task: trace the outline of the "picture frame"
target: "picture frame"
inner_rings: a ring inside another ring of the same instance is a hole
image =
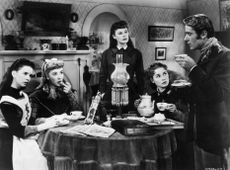
[[[166,56],[167,48],[165,47],[156,47],[155,50],[155,60],[166,60]]]
[[[173,41],[174,37],[174,28],[175,30],[174,26],[148,26],[148,41]]]
[[[230,30],[230,1],[226,0],[222,0],[218,3],[220,3],[220,23],[221,31],[223,31]]]

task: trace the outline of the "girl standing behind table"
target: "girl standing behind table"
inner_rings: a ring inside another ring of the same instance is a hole
[[[18,59],[11,65],[5,75],[4,75],[2,83],[0,85],[0,106],[1,110],[0,115],[0,124],[1,136],[3,131],[11,135],[12,137],[9,143],[8,142],[5,146],[2,144],[6,143],[5,139],[1,137],[1,158],[0,163],[1,161],[0,169],[4,169],[25,170],[48,170],[47,163],[45,158],[42,154],[37,143],[36,143],[35,139],[29,137],[29,135],[36,133],[41,130],[41,125],[38,126],[30,125],[33,121],[31,118],[31,109],[29,101],[27,94],[22,91],[31,79],[33,73],[34,67],[33,63],[25,59]]]
[[[39,123],[44,122],[48,120],[55,119],[58,117],[62,117],[62,115],[64,119],[66,114],[69,115],[71,111],[76,110],[82,110],[82,108],[78,103],[76,93],[76,91],[72,90],[71,85],[70,83],[65,81],[64,78],[64,72],[63,68],[65,63],[61,60],[57,60],[56,58],[51,58],[53,59],[46,59],[42,65],[42,81],[41,83],[35,92],[30,95],[32,106],[32,113],[35,118],[36,116],[36,123]]]
[[[103,52],[102,56],[100,73],[99,84],[99,88],[100,92],[105,93],[102,103],[104,104],[107,109],[111,107],[111,90],[113,83],[111,80],[111,75],[115,69],[114,63],[116,63],[116,54],[123,54],[123,63],[129,64],[127,67],[127,71],[130,77],[128,82],[129,94],[129,104],[127,107],[123,108],[123,112],[127,113],[128,111],[137,110],[134,106],[134,102],[143,92],[144,75],[143,62],[142,56],[141,52],[134,47],[131,40],[129,36],[129,31],[127,23],[124,21],[118,21],[111,26],[110,33],[110,45],[108,49]]]

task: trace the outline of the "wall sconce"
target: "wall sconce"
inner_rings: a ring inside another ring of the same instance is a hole
[[[11,9],[7,9],[4,13],[6,19],[8,20],[12,20],[14,18],[14,14],[15,15],[13,10]]]

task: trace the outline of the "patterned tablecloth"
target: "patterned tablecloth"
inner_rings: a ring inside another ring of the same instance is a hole
[[[50,169],[53,170],[114,170],[118,169],[121,170],[168,170],[172,169],[172,160],[171,155],[176,149],[176,141],[173,129],[162,129],[157,131],[150,135],[128,137],[116,132],[108,138],[93,137],[77,135],[79,134],[68,133],[68,129],[81,122],[76,122],[66,126],[50,129],[39,136],[38,142],[43,154],[47,157]]]

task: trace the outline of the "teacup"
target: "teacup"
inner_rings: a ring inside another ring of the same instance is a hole
[[[156,104],[158,105],[157,106],[160,111],[163,111],[167,109],[168,105],[168,104],[164,102],[160,102]]]
[[[71,111],[71,115],[75,117],[79,117],[83,115],[81,114],[84,112],[80,111]]]
[[[182,59],[187,56],[189,55],[185,54],[176,54],[178,55],[174,55],[174,57],[177,61],[177,59]]]

